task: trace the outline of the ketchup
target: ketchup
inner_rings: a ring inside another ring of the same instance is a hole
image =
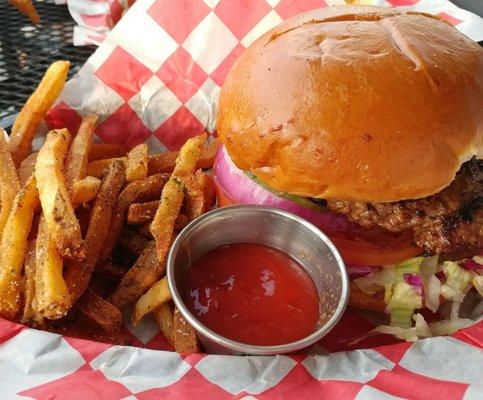
[[[290,343],[306,337],[315,331],[319,317],[319,297],[314,281],[303,267],[283,252],[264,245],[248,243],[239,243],[219,247],[203,256],[187,268],[185,279],[185,289],[182,293],[183,300],[193,315],[203,324],[218,334],[241,343],[256,345],[276,345]]]

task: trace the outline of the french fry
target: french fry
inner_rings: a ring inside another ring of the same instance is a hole
[[[77,133],[73,140],[67,155],[65,165],[65,179],[67,187],[71,188],[75,182],[84,179],[87,174],[87,168],[89,152],[91,147],[95,128],[98,120],[98,115],[91,114],[84,117]]]
[[[176,218],[180,211],[184,196],[184,179],[189,175],[194,173],[196,166],[206,139],[206,134],[189,139],[181,149],[172,174],[162,191],[160,203],[152,223],[150,230],[156,242],[157,255],[159,263],[163,264],[172,239]]]
[[[56,243],[62,256],[83,259],[85,251],[81,235],[81,230],[68,194],[64,177],[62,173],[63,165],[63,161],[68,147],[70,135],[66,129],[50,131],[47,135],[47,138],[38,155],[35,167],[35,175],[37,182],[41,205],[52,240]]]
[[[128,271],[124,276],[109,298],[110,302],[119,308],[121,308],[129,303],[137,300],[161,277],[165,270],[165,264],[160,264],[157,259],[155,244],[152,240],[139,257],[136,262]]]
[[[56,61],[47,70],[38,87],[27,101],[18,115],[13,125],[8,146],[10,152],[16,166],[19,166],[22,161],[29,155],[32,141],[35,134],[40,124],[51,107],[59,95],[64,86],[69,68],[70,63],[67,61]]]
[[[12,319],[17,315],[20,305],[19,300],[20,296],[19,287],[22,268],[26,252],[27,242],[28,237],[32,224],[33,217],[35,209],[39,203],[39,197],[36,185],[35,178],[31,177],[27,183],[18,193],[15,198],[3,232],[0,244],[0,316],[8,319]]]
[[[185,178],[186,192],[186,213],[189,221],[193,220],[200,216],[204,211],[206,207],[205,202],[204,195],[204,191],[198,179],[193,174]]]
[[[34,172],[35,170],[35,166],[38,154],[37,152],[31,154],[22,161],[19,167],[18,172],[19,179],[21,187],[22,186],[24,186],[30,177]]]
[[[132,317],[132,322],[135,327],[143,317],[149,313],[151,313],[159,307],[164,303],[172,299],[171,294],[169,290],[167,279],[165,276],[164,278],[160,280],[147,291],[135,304],[134,311]]]
[[[89,161],[93,161],[112,158],[122,157],[126,155],[127,151],[125,147],[121,145],[102,143],[97,144],[92,144],[89,153],[88,157]]]
[[[160,196],[163,188],[168,178],[167,174],[157,174],[148,177],[140,181],[136,181],[129,184],[125,187],[119,196],[113,212],[109,228],[108,236],[103,245],[99,257],[100,262],[104,263],[109,262],[114,248],[121,234],[123,226],[125,222],[129,206],[134,202],[143,201],[148,201]]]
[[[181,353],[196,353],[200,351],[199,342],[196,333],[194,329],[185,319],[178,309],[175,307],[173,318],[173,344],[176,352]]]
[[[127,219],[127,223],[133,225],[144,225],[138,230],[142,235],[148,237],[152,237],[150,230],[149,232],[150,226],[149,222],[153,219],[160,201],[158,200],[150,202],[142,203],[134,203],[129,207]],[[174,229],[175,231],[179,231],[183,229],[188,223],[188,219],[186,215],[182,214],[178,214],[175,222]]]
[[[14,164],[11,155],[8,150],[5,138],[5,131],[0,127],[0,198],[1,202],[0,221],[0,238],[1,238],[6,222],[11,210],[15,197],[21,188]]]
[[[153,239],[152,235],[150,231],[150,227],[151,223],[149,222],[139,227],[138,232],[138,233],[151,240]]]
[[[206,173],[201,170],[197,170],[195,174],[196,177],[201,186],[204,193],[204,203],[202,213],[205,213],[210,210],[213,204],[214,196],[214,183],[211,177]]]
[[[174,309],[171,302],[164,302],[158,309],[154,310],[153,314],[159,326],[162,333],[170,345],[174,347],[174,329],[173,325]]]
[[[79,222],[80,227],[81,229],[82,237],[85,238],[89,224],[90,217],[90,213],[92,204],[87,204],[87,205],[79,207],[76,208],[76,216]]]
[[[104,276],[112,279],[119,280],[125,275],[127,271],[123,268],[117,265],[115,265],[110,263],[108,264],[100,264],[96,265],[96,272],[100,273]]]
[[[140,255],[148,244],[149,240],[144,236],[140,234],[136,231],[126,226],[123,230],[118,242],[122,246],[132,253],[138,255]]]
[[[122,315],[119,309],[100,296],[91,289],[87,288],[76,304],[77,308],[83,313],[101,326],[105,330],[109,332],[119,331],[122,323]]]
[[[54,240],[49,231],[46,219],[42,216],[39,223],[39,228],[36,243],[36,262],[35,285],[36,308],[41,315],[48,319],[53,320],[61,318],[66,315],[73,304],[66,284],[63,278],[63,260]]]
[[[166,152],[150,156],[148,162],[148,176],[161,173],[169,173],[173,171],[179,152]],[[212,167],[219,142],[215,141],[205,147],[196,165],[196,169],[204,169]],[[88,163],[87,174],[90,176],[101,177],[106,169],[113,160],[119,159],[126,163],[126,157],[122,157],[118,158],[110,158],[94,160]]]
[[[90,176],[94,177],[101,178],[109,166],[113,161],[118,160],[122,161],[124,164],[126,161],[126,157],[120,157],[118,158],[114,158],[100,159],[89,162],[87,166],[87,175]]]
[[[43,326],[44,324],[43,316],[37,312],[37,304],[35,292],[36,257],[36,241],[31,239],[28,243],[24,264],[24,272],[25,280],[23,296],[23,302],[24,304],[21,322],[25,324],[28,323],[33,324],[36,326]]]
[[[87,287],[95,266],[98,260],[100,250],[108,234],[109,226],[115,202],[124,183],[125,177],[125,168],[123,162],[115,162],[111,164],[108,172],[103,181],[98,195],[93,204],[90,217],[89,224],[85,240],[86,246],[86,255],[84,260],[73,260],[68,262],[65,274],[66,281],[74,303],[80,297]]]
[[[164,172],[172,172],[175,166],[176,160],[179,154],[178,152],[166,152],[150,157],[148,164],[148,175]],[[219,143],[216,140],[204,147],[201,155],[197,161],[196,169],[204,169],[213,167],[214,160]]]
[[[127,217],[127,224],[143,224],[147,222],[152,221],[157,210],[159,204],[158,200],[144,203],[134,203],[129,206]]]
[[[178,214],[174,226],[174,230],[177,232],[181,231],[187,225],[189,221],[187,216],[183,214]]]
[[[15,7],[17,8],[17,10],[27,16],[30,20],[32,24],[37,25],[40,23],[40,17],[32,1],[33,0],[9,0],[10,4]]]
[[[126,164],[126,178],[127,182],[131,182],[144,179],[147,175],[148,161],[148,148],[146,144],[142,143],[132,149],[128,154]]]
[[[101,181],[97,178],[88,176],[81,180],[76,180],[70,188],[69,191],[69,195],[72,206],[75,208],[82,204],[88,203],[97,197],[101,185]]]

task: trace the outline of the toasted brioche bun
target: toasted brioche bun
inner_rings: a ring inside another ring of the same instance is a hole
[[[238,168],[251,171],[272,188],[283,192],[310,197],[386,202],[427,197],[450,184],[462,163],[481,152],[483,133],[483,50],[474,42],[446,23],[430,15],[376,7],[344,6],[326,8],[302,14],[279,25],[254,42],[234,64],[222,89],[219,103],[218,134]]]

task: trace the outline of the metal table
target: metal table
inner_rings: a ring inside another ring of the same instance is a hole
[[[94,50],[94,46],[75,47],[72,43],[72,32],[75,24],[69,13],[66,5],[54,5],[53,0],[36,0],[35,5],[41,17],[41,24],[36,27],[31,24],[27,17],[21,14],[5,0],[0,0],[0,126],[8,126],[12,124],[13,118],[37,85],[47,67],[55,60],[64,59],[71,61],[70,76],[76,72]]]

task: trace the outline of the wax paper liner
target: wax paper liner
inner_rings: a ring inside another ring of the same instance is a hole
[[[152,319],[146,318],[137,328],[125,327],[135,347],[117,346],[60,336],[28,328],[0,319],[0,386],[2,398],[21,396],[44,398],[173,398],[177,399],[272,398],[384,399],[405,398],[438,399],[482,399],[483,327],[481,322],[450,337],[428,339],[412,343],[398,343],[389,336],[373,336],[349,347],[350,340],[371,330],[375,326],[352,310],[347,310],[340,322],[330,334],[305,354],[273,357],[233,357],[198,354],[185,356],[172,352]],[[69,82],[47,120],[50,127],[65,126],[75,132],[84,113],[95,112],[101,116],[96,138],[107,142],[134,145],[145,140],[154,149],[177,149],[188,138],[206,129],[213,134],[216,117],[216,103],[221,85],[230,67],[246,46],[264,32],[284,19],[311,8],[325,5],[322,1],[256,0],[176,0],[138,0],[111,32],[77,75]],[[476,40],[483,39],[482,19],[455,7],[446,1],[425,1],[405,0],[400,2],[419,10],[430,11],[447,19]],[[109,3],[98,1],[100,15],[106,15]],[[79,7],[88,3],[79,0]]]
[[[277,13],[285,20],[287,12],[292,13],[292,9],[304,11],[313,8],[329,5],[338,5],[348,3],[368,4],[392,7],[409,7],[409,8],[441,15],[453,23],[461,26],[457,27],[463,32],[477,41],[483,40],[483,33],[480,25],[478,28],[478,16],[459,8],[447,0],[356,0],[352,1],[336,0],[321,1],[317,0],[293,0],[289,1],[279,0],[267,0],[266,3],[277,11],[278,8],[283,10]],[[75,45],[99,45],[135,0],[55,0],[67,3],[71,14],[77,24],[74,30],[73,40]],[[244,1],[234,0],[235,7],[244,8],[241,13],[247,13],[252,6],[250,2],[259,10],[259,4],[266,1]],[[215,10],[220,0],[206,0],[205,4]],[[191,6],[188,1],[180,1],[180,3],[186,3],[188,12]],[[166,0],[167,7],[171,7],[172,1]]]

